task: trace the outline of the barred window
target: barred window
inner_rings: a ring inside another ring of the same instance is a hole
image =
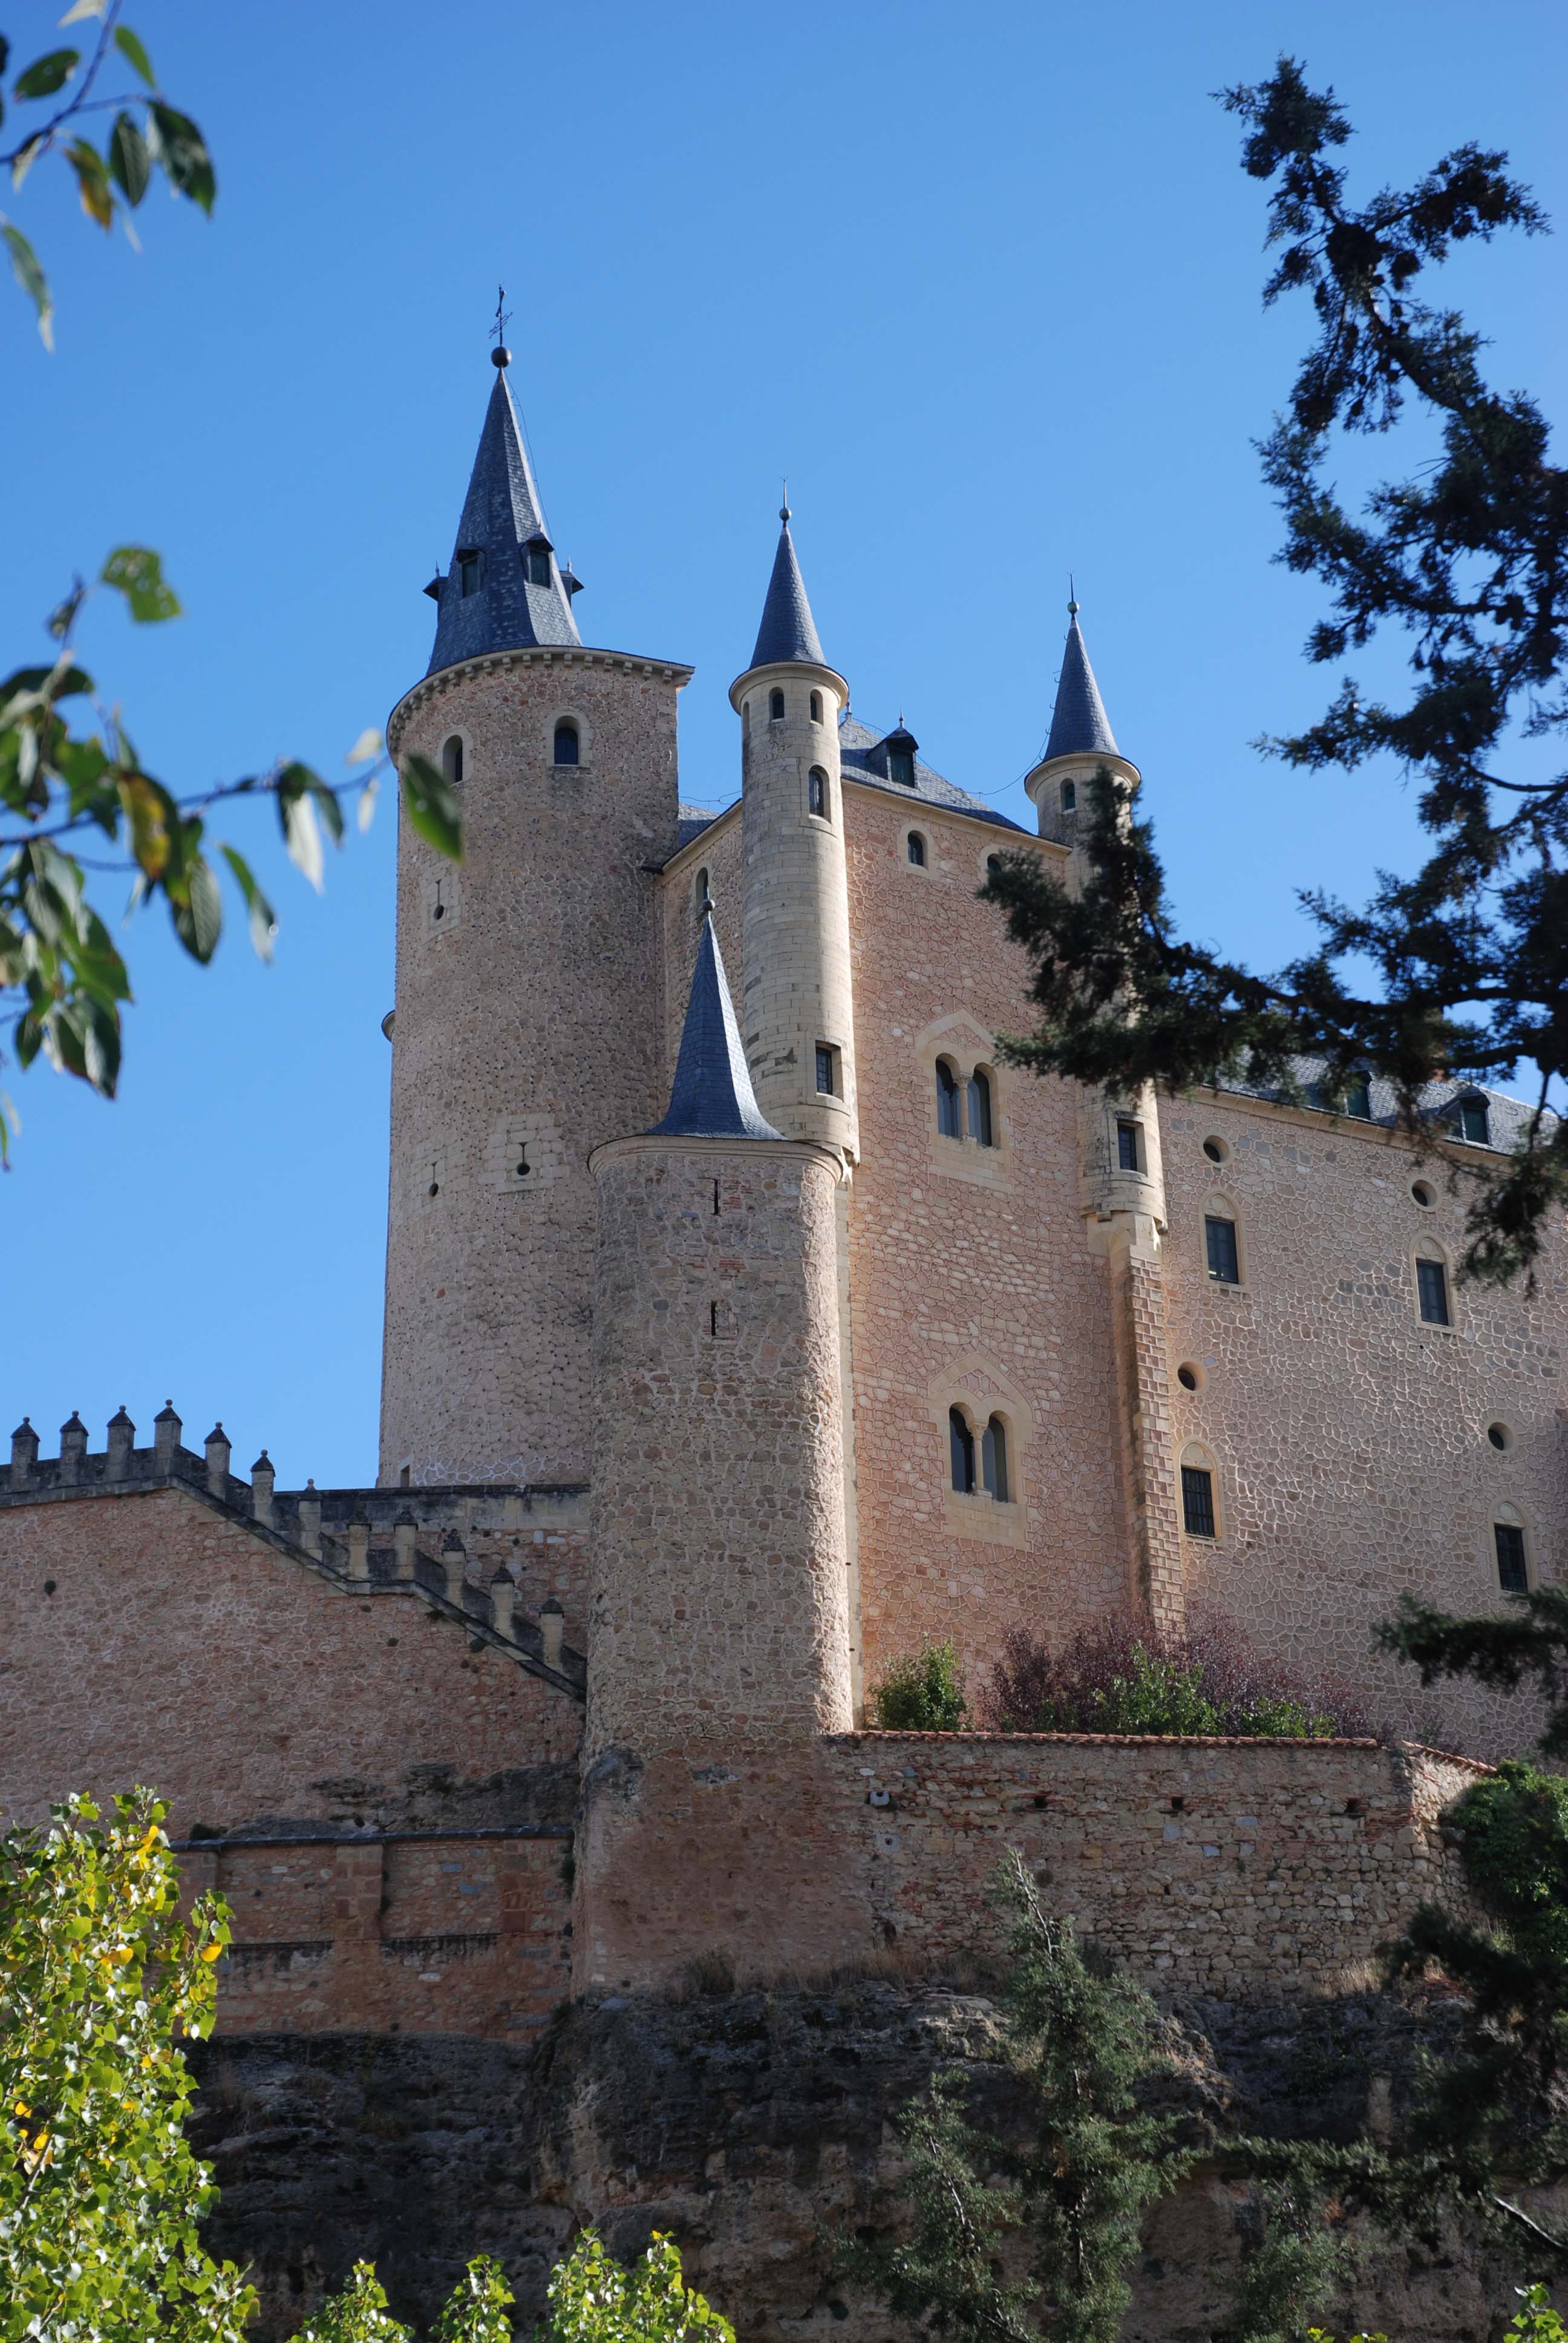
[[[1181,1467],[1181,1487],[1184,1525],[1187,1535],[1212,1539],[1215,1534],[1212,1476],[1209,1469],[1184,1463]]]
[[[1442,1262],[1419,1258],[1416,1262],[1416,1272],[1420,1314],[1422,1322],[1442,1325],[1450,1324],[1450,1315],[1446,1271]]]
[[[815,1050],[816,1086],[819,1094],[838,1095],[839,1087],[838,1074],[838,1051],[829,1045],[818,1043]]]
[[[1494,1523],[1494,1539],[1499,1586],[1501,1591],[1513,1594],[1524,1594],[1530,1590],[1523,1532],[1518,1524],[1499,1521]]]
[[[1121,1119],[1117,1124],[1118,1165],[1121,1171],[1137,1172],[1141,1170],[1141,1133],[1139,1125],[1134,1121]]]
[[[972,1431],[962,1411],[957,1406],[950,1407],[949,1418],[951,1484],[955,1492],[972,1494],[976,1484],[974,1440]]]
[[[1228,1218],[1210,1215],[1204,1218],[1208,1274],[1211,1281],[1232,1284],[1239,1284],[1239,1257],[1235,1222]]]

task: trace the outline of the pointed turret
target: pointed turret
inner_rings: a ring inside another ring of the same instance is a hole
[[[1061,756],[1089,753],[1116,755],[1120,754],[1102,701],[1079,623],[1079,606],[1075,598],[1069,603],[1070,622],[1048,741],[1041,762]]]
[[[555,558],[506,380],[507,352],[498,349],[496,377],[462,512],[450,569],[427,588],[437,603],[438,617],[429,672],[499,651],[545,645],[578,647],[581,643],[570,604],[580,581],[567,581]]]
[[[826,664],[789,530],[790,509],[787,505],[780,508],[781,530],[752,659],[751,668],[779,663]]]
[[[782,1135],[763,1118],[756,1101],[709,905],[704,906],[703,926],[668,1112],[649,1135],[778,1140]]]

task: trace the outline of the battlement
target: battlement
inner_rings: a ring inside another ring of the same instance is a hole
[[[61,1427],[59,1456],[45,1459],[28,1417],[13,1433],[10,1466],[0,1468],[0,1509],[181,1489],[278,1548],[354,1597],[416,1596],[432,1608],[457,1617],[477,1639],[494,1644],[528,1670],[581,1700],[586,1687],[586,1659],[565,1641],[568,1607],[552,1589],[540,1597],[537,1579],[557,1565],[568,1597],[576,1598],[586,1491],[578,1488],[528,1489],[499,1483],[413,1490],[379,1488],[277,1490],[268,1453],[263,1448],[246,1480],[231,1471],[232,1446],[219,1421],[198,1453],[182,1443],[183,1422],[167,1402],[156,1419],[153,1445],[136,1447],[135,1423],[123,1405],[108,1423],[104,1451],[90,1451],[87,1429],[76,1413]]]

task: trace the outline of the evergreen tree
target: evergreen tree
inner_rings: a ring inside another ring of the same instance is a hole
[[[1076,898],[1031,855],[1005,856],[983,895],[1005,907],[1011,932],[1030,954],[1039,1025],[1009,1053],[1033,1071],[1122,1089],[1150,1080],[1172,1091],[1246,1077],[1288,1098],[1300,1095],[1300,1059],[1319,1061],[1322,1088],[1340,1096],[1370,1070],[1392,1084],[1405,1127],[1471,1183],[1466,1273],[1501,1282],[1533,1270],[1550,1210],[1568,1197],[1568,1127],[1552,1112],[1568,1070],[1568,775],[1503,771],[1512,734],[1553,741],[1568,724],[1568,472],[1549,461],[1547,425],[1533,398],[1489,387],[1478,365],[1482,340],[1457,314],[1417,300],[1416,280],[1459,242],[1545,223],[1499,154],[1462,146],[1413,186],[1352,206],[1333,154],[1352,134],[1333,92],[1310,89],[1300,64],[1283,57],[1268,81],[1223,93],[1248,128],[1244,169],[1274,184],[1268,241],[1283,247],[1263,297],[1309,289],[1319,325],[1282,417],[1261,445],[1264,474],[1285,515],[1284,563],[1323,582],[1332,606],[1306,647],[1314,662],[1336,661],[1390,626],[1411,637],[1412,689],[1402,706],[1383,705],[1346,676],[1321,722],[1261,747],[1305,772],[1389,756],[1422,785],[1418,809],[1432,850],[1412,878],[1385,876],[1360,910],[1312,889],[1300,897],[1320,932],[1316,950],[1267,976],[1178,934],[1149,825],[1133,818],[1130,790],[1103,767],[1090,790],[1089,882]],[[1481,1159],[1433,1125],[1422,1092],[1440,1077],[1508,1078],[1523,1059],[1539,1070],[1533,1109],[1513,1155]],[[1386,433],[1410,399],[1439,431],[1441,455],[1407,479],[1376,488],[1354,518],[1323,475],[1332,432]]]
[[[1043,1909],[1022,1859],[1013,1852],[998,1885],[1017,1916],[1010,1938],[1002,2060],[1025,2107],[1022,2144],[1009,2144],[971,2125],[962,2111],[960,2078],[939,2075],[900,2123],[909,2155],[904,2191],[913,2209],[913,2235],[906,2244],[859,2244],[844,2254],[845,2273],[878,2292],[896,2313],[970,2343],[1027,2343],[1047,2326],[1056,2343],[1115,2343],[1131,2295],[1125,2274],[1138,2250],[1145,2209],[1181,2177],[1191,2159],[1172,2140],[1177,2118],[1140,2113],[1136,2087],[1160,2063],[1158,2016],[1151,1997]],[[1019,2279],[1003,2278],[1000,2260],[1012,2234],[1021,2239]]]

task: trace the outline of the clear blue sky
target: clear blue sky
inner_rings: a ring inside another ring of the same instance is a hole
[[[159,196],[144,206],[142,256],[93,231],[41,172],[11,211],[33,233],[55,283],[58,352],[44,356],[19,296],[0,308],[5,387],[5,644],[15,660],[41,655],[40,620],[70,578],[124,538],[159,546],[188,615],[140,633],[95,607],[82,648],[153,769],[181,791],[298,752],[328,771],[425,668],[434,617],[419,588],[447,557],[490,379],[486,337],[498,277],[508,285],[513,372],[555,540],[588,583],[578,610],[587,641],[693,661],[681,737],[683,796],[721,805],[739,787],[728,684],[749,653],[785,472],[822,640],[868,721],[906,715],[933,764],[1015,817],[1048,721],[1072,568],[1092,656],[1121,747],[1141,764],[1179,907],[1194,930],[1270,963],[1301,934],[1292,886],[1312,878],[1351,894],[1413,851],[1409,802],[1388,775],[1301,780],[1261,762],[1248,743],[1316,710],[1330,680],[1299,657],[1319,592],[1269,564],[1280,533],[1251,446],[1282,397],[1309,328],[1301,302],[1261,314],[1263,191],[1238,169],[1238,131],[1209,93],[1265,74],[1282,45],[1338,87],[1357,126],[1353,185],[1407,178],[1466,137],[1504,146],[1557,220],[1568,214],[1568,16],[1558,0],[1150,0],[739,5],[304,0],[137,0],[130,14],[171,93],[208,131],[221,186],[211,224]],[[122,1099],[109,1107],[47,1071],[3,1078],[25,1117],[13,1172],[0,1184],[8,1297],[3,1430],[28,1410],[46,1440],[75,1404],[95,1433],[123,1399],[142,1430],[170,1393],[196,1441],[221,1414],[244,1467],[265,1442],[286,1483],[374,1476],[385,1212],[394,824],[389,810],[330,864],[322,901],[260,841],[283,925],[273,969],[256,963],[238,924],[205,975],[137,919]],[[1562,413],[1565,254],[1562,237],[1467,252],[1445,283],[1493,337],[1495,372]],[[14,58],[54,45],[60,9],[13,3]]]

